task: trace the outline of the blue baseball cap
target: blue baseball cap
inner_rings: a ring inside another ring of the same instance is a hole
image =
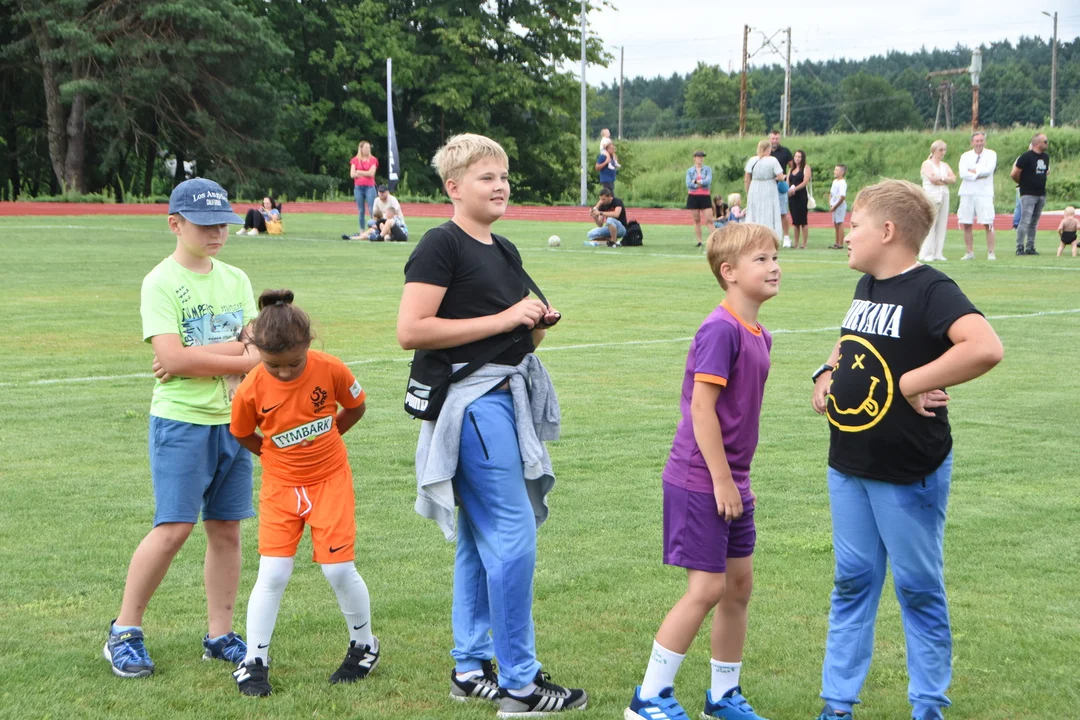
[[[228,194],[221,185],[211,180],[203,178],[194,178],[178,184],[171,193],[169,204],[169,214],[177,213],[193,224],[204,226],[224,224],[244,224],[243,220],[233,212],[228,199]]]

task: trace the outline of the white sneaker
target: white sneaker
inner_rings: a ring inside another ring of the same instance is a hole
[[[995,253],[991,252],[989,253],[988,254],[987,259],[990,261],[995,261],[996,259]]]
[[[936,257],[935,256],[934,260],[943,262],[948,260],[943,256],[940,255]]]
[[[975,256],[973,252],[967,252],[962,258],[963,262],[964,261],[974,260]]]
[[[791,248],[792,246],[791,240],[789,236],[785,236],[783,239],[783,245],[781,245],[785,248]]]
[[[242,235],[246,235],[247,233],[246,228],[241,228],[234,233],[239,236]]]

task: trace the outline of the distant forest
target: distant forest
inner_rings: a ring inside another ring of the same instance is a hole
[[[842,59],[822,62],[801,62],[792,67],[791,132],[803,133],[854,132],[933,128],[938,106],[937,88],[942,78],[926,79],[927,72],[969,67],[973,49],[960,45],[951,50],[924,50],[914,53],[893,52],[859,61]],[[732,133],[738,130],[740,74],[724,72],[717,66],[700,63],[692,73],[652,78],[636,77],[624,81],[623,136],[627,138],[672,137],[700,134]],[[1049,40],[1023,37],[1015,45],[1007,41],[982,46],[983,68],[980,78],[979,123],[984,126],[1043,125],[1050,117],[1051,48]],[[776,65],[752,68],[748,74],[748,129],[756,133],[781,124],[780,107],[784,84],[784,67]],[[1080,124],[1080,39],[1058,44],[1056,124]],[[590,134],[596,136],[604,126],[618,132],[618,83],[600,85],[590,108]],[[952,82],[951,121],[954,127],[970,124],[972,92],[970,77],[965,74],[945,78]],[[943,109],[938,124],[944,129],[946,120]]]

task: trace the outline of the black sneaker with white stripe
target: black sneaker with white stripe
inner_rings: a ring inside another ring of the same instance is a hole
[[[497,678],[493,664],[485,659],[481,664],[482,675],[459,681],[455,670],[451,670],[451,681],[450,698],[461,703],[471,699],[480,699],[494,702],[498,700],[499,690]]]
[[[254,658],[250,663],[238,665],[233,675],[237,682],[239,693],[250,696],[271,696],[272,688],[268,680],[268,668],[261,658]]]
[[[527,696],[517,697],[504,688],[499,689],[499,710],[496,717],[503,718],[541,717],[568,710],[584,710],[587,705],[587,695],[583,689],[568,689],[550,682],[548,674],[539,670],[533,682],[537,688]]]
[[[355,641],[351,641],[346,656],[338,670],[328,679],[331,684],[355,681],[367,677],[378,665],[380,657],[379,642],[377,638],[373,638],[373,644],[357,646]]]

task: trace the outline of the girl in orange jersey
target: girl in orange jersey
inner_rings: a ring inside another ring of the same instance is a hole
[[[259,506],[260,570],[248,604],[248,652],[234,674],[242,695],[269,696],[268,650],[283,593],[291,575],[296,550],[306,524],[311,527],[314,556],[334,590],[349,627],[350,643],[344,662],[330,678],[330,683],[351,682],[366,677],[379,662],[379,642],[371,632],[369,592],[353,563],[356,531],[353,481],[343,436],[365,413],[365,393],[346,365],[338,358],[309,348],[313,336],[308,315],[292,304],[294,296],[290,290],[266,290],[258,300],[259,316],[253,324],[252,341],[263,360],[242,382],[234,398],[230,430],[241,444],[260,457],[263,470]]]

